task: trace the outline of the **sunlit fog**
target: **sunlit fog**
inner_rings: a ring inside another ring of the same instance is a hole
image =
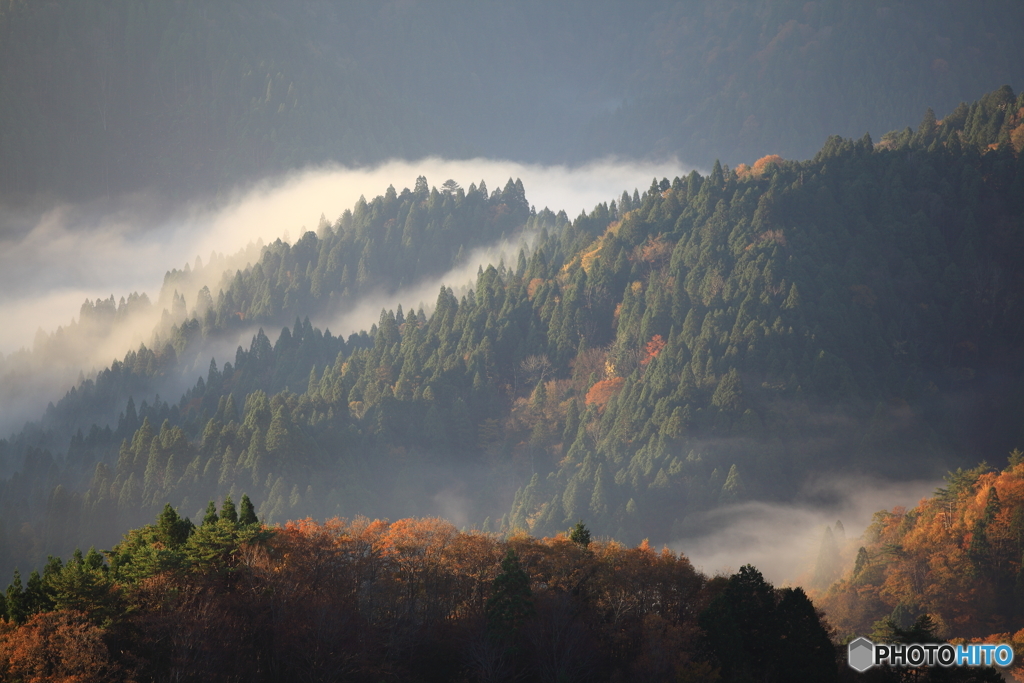
[[[1015,668],[879,669],[869,680],[1024,680],[1024,61],[1020,57],[1024,2],[757,1],[425,2],[414,0],[146,2],[0,0],[0,679],[100,681],[313,680],[842,683],[862,676],[871,643],[997,642],[1017,651]]]
[[[464,187],[483,180],[491,187],[501,187],[509,177],[522,179],[531,205],[565,211],[571,217],[617,197],[622,191],[645,190],[652,180],[685,174],[691,169],[678,162],[650,164],[609,160],[572,168],[486,160],[451,161],[433,158],[415,162],[394,161],[367,169],[335,167],[316,168],[266,180],[229,193],[227,198],[167,207],[166,200],[139,194],[98,206],[58,205],[33,213],[8,211],[3,218],[9,225],[0,234],[0,316],[13,322],[0,330],[0,352],[6,354],[31,345],[38,328],[48,333],[76,318],[83,301],[145,292],[155,302],[166,270],[209,259],[211,252],[232,256],[250,242],[291,241],[318,226],[322,214],[331,222],[363,196],[369,199],[383,193],[388,186],[412,187],[420,174],[436,187],[451,178]],[[118,348],[103,348],[86,363],[107,363]]]

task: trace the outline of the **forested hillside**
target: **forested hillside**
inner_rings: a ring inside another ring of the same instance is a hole
[[[450,267],[461,264],[469,251],[508,239],[531,217],[521,182],[509,180],[504,189],[489,193],[484,181],[465,190],[452,181],[439,192],[420,177],[412,191],[406,189],[399,195],[393,187],[370,203],[360,200],[352,210],[346,210],[333,227],[323,218],[318,235],[310,232],[290,246],[278,241],[265,247],[257,243],[229,256],[213,254],[204,265],[201,259],[165,274],[162,288],[152,303],[146,294],[132,293],[127,300],[87,300],[81,307],[78,320],[51,333],[38,332],[31,352],[25,349],[0,358],[0,375],[7,400],[31,386],[33,378],[57,366],[73,369],[72,378],[95,357],[95,349],[132,331],[145,330],[149,347],[130,352],[90,383],[78,388],[91,398],[68,407],[60,403],[43,418],[43,426],[53,427],[61,444],[79,428],[88,429],[92,423],[114,421],[130,393],[182,393],[180,383],[165,381],[168,369],[198,367],[205,374],[211,351],[247,332],[253,336],[262,324],[273,330],[305,317],[328,320],[356,306],[367,294],[387,295],[430,278],[441,277]]]
[[[942,630],[966,637],[978,637],[1017,631],[1024,627],[1024,575],[1022,571],[1024,504],[1021,495],[1024,455],[1017,449],[1010,456],[1008,466],[1000,470],[983,463],[971,469],[959,469],[946,476],[947,485],[912,509],[898,508],[878,512],[862,539],[851,539],[842,550],[850,557],[849,571],[823,595],[823,603],[836,627],[846,633],[868,633],[876,620],[892,614],[896,620],[911,620],[926,612]]]
[[[491,534],[460,532],[447,521],[435,519],[297,521],[272,530],[258,524],[246,497],[238,510],[228,498],[219,512],[212,501],[198,527],[166,507],[155,523],[129,532],[105,557],[94,550],[49,560],[43,573],[33,572],[25,584],[18,575],[0,599],[0,675],[6,680],[157,681],[241,678],[252,681],[331,680],[449,680],[678,681],[753,680],[826,682],[837,679],[836,649],[809,599],[800,588],[775,589],[750,565],[728,578],[703,576],[682,556],[644,543],[632,549],[613,542],[593,542],[584,524],[554,538],[536,539],[521,534],[504,541]]]
[[[1000,470],[985,463],[947,474],[946,485],[911,509],[900,507],[879,511],[862,537],[836,541],[830,533],[826,538],[817,567],[838,570],[837,581],[814,596],[840,637],[870,633],[876,642],[898,640],[899,635],[924,628],[934,636],[969,642],[1011,643],[1018,652],[1024,645],[1024,503],[1024,454],[1018,448],[1010,454],[1008,465]],[[1013,671],[1019,678],[1024,669],[1018,660]]]
[[[453,158],[489,157],[540,163],[579,163],[615,154],[631,158],[675,156],[700,166],[717,157],[733,165],[775,152],[790,158],[809,158],[830,133],[851,137],[912,125],[928,105],[944,112],[1004,83],[1020,83],[1024,74],[1016,44],[1024,10],[1015,0],[967,3],[950,0],[930,3],[775,0],[755,5],[735,0],[549,3],[538,0],[500,4],[305,0],[301,3],[265,0],[243,3],[7,0],[0,5],[0,175],[0,198],[57,197],[80,199],[150,189],[175,197],[214,192],[299,167],[328,162],[360,165],[433,154]]]
[[[217,293],[200,290],[193,305],[182,297],[188,273],[169,273],[165,283],[174,303],[157,340],[80,384],[35,423],[0,443],[0,568],[41,566],[48,554],[67,555],[76,547],[110,547],[125,530],[142,524],[168,503],[198,519],[207,500],[248,491],[260,518],[271,524],[295,517],[446,515],[473,529],[550,535],[583,517],[596,534],[666,543],[685,533],[692,513],[744,499],[789,499],[817,472],[857,472],[896,478],[938,474],[1021,444],[1023,334],[1024,166],[1021,155],[1023,100],[1005,87],[936,121],[930,110],[919,127],[873,140],[832,138],[813,159],[802,162],[767,156],[752,164],[653,182],[644,193],[627,193],[570,221],[565,214],[530,210],[520,182],[488,194],[485,187],[391,190],[295,241],[264,246],[258,263],[224,275]],[[537,237],[515,260],[486,267],[463,296],[442,286],[432,310],[386,309],[371,330],[342,339],[310,322],[331,305],[396,272],[411,278],[445,269],[473,244],[514,235],[518,227]],[[248,347],[208,363],[183,395],[154,397],[152,381],[193,367],[223,330],[261,324]],[[120,419],[93,423],[94,415],[110,411]],[[269,324],[298,316],[278,334]]]

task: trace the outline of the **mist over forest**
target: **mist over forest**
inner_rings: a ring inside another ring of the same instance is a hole
[[[883,643],[971,639],[1024,644],[1024,97],[1024,69],[1015,49],[1024,9],[1019,3],[766,2],[433,4],[420,2],[77,3],[9,1],[0,8],[0,577],[15,576],[0,602],[0,681],[28,676],[37,653],[53,647],[72,666],[106,680],[292,679],[312,670],[326,680],[731,680],[848,680],[844,643],[861,634]],[[764,655],[766,631],[816,653],[802,673]],[[343,643],[329,654],[285,645],[298,633]],[[262,624],[197,643],[248,613]],[[348,614],[312,624],[303,614]]]

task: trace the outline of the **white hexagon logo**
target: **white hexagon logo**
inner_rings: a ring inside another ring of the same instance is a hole
[[[873,642],[863,637],[859,637],[848,644],[848,662],[850,667],[859,672],[863,672],[872,667],[874,663],[874,646]]]

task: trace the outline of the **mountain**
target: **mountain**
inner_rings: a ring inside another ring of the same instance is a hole
[[[473,529],[550,535],[584,517],[595,534],[666,543],[687,533],[703,511],[739,500],[791,500],[811,477],[825,473],[854,473],[899,479],[941,474],[1021,443],[1022,255],[1024,241],[1023,99],[1006,86],[937,120],[929,110],[919,128],[856,141],[833,137],[807,162],[765,156],[756,163],[654,182],[575,218],[529,208],[523,184],[510,180],[502,190],[448,183],[439,191],[421,178],[412,190],[389,191],[290,243],[263,245],[257,263],[223,273],[217,294],[200,288],[193,307],[183,298],[193,270],[168,272],[159,300],[168,304],[152,340],[74,388],[39,420],[0,443],[0,568],[40,566],[48,554],[68,556],[75,547],[111,547],[125,530],[143,524],[168,503],[197,520],[208,500],[249,492],[260,518],[269,523],[300,517],[445,515]],[[386,309],[371,329],[342,340],[308,320],[358,298],[396,272],[410,278],[442,272],[470,247],[503,237],[524,242],[514,263],[487,266],[461,295],[442,285],[432,310]],[[250,345],[208,362],[222,335],[254,328]],[[117,317],[113,300],[86,308]],[[190,388],[170,395],[163,389],[185,380]],[[273,337],[262,329],[295,319]]]
[[[773,153],[796,159],[810,157],[830,133],[851,137],[912,125],[928,105],[945,112],[1005,83],[1020,83],[1024,75],[1016,47],[1024,8],[1012,0],[970,4],[948,0],[931,3],[774,0],[753,5],[735,0],[549,3],[538,0],[501,4],[304,0],[214,4],[197,2],[143,3],[112,0],[43,3],[11,0],[0,9],[0,196],[16,200],[49,197],[84,199],[154,188],[176,199],[228,190],[246,181],[322,163],[361,165],[427,156],[507,158],[526,162],[577,164],[611,155],[633,158],[674,156],[698,165],[716,158],[733,165]]]

